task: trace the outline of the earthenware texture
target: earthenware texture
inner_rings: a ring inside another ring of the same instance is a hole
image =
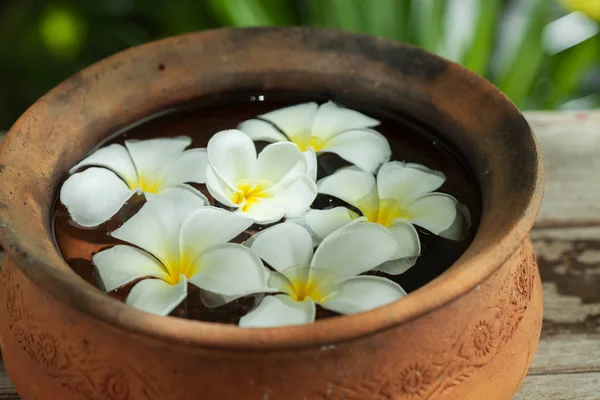
[[[528,235],[541,202],[542,180],[541,161],[534,135],[517,109],[488,82],[457,65],[415,48],[373,37],[307,27],[224,29],[170,38],[131,49],[104,60],[80,72],[45,95],[18,120],[0,146],[0,236],[7,253],[0,276],[0,343],[8,372],[21,396],[26,400],[79,399],[117,400],[218,399],[295,400],[510,399],[524,376],[535,352],[542,321],[541,283]],[[52,240],[51,213],[58,188],[70,167],[114,132],[153,113],[194,100],[235,92],[266,92],[273,90],[324,94],[335,100],[357,100],[396,111],[427,125],[451,143],[473,171],[482,191],[482,216],[475,239],[464,255],[444,274],[396,303],[366,313],[323,320],[310,325],[265,329],[249,329],[150,315],[111,299],[76,275],[65,263]]]

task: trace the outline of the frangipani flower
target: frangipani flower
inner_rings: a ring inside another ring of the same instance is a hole
[[[204,183],[207,160],[206,149],[183,150],[191,144],[191,138],[182,136],[171,138],[160,138],[145,140],[125,140],[125,145],[113,144],[99,149],[83,160],[70,170],[71,175],[62,186],[59,199],[65,205],[74,221],[81,226],[94,227],[105,222],[118,212],[121,208],[134,194],[143,192],[147,199],[173,192],[191,192],[206,202],[206,198],[198,191],[186,183]],[[92,166],[80,173],[73,173],[82,168]]]
[[[420,241],[413,224],[422,227],[439,236],[453,240],[461,240],[470,227],[470,219],[468,211],[453,196],[433,191],[442,186],[446,179],[443,173],[429,169],[423,165],[393,161],[385,164],[380,169],[376,178],[371,174],[353,167],[343,168],[318,182],[319,193],[336,197],[346,202],[361,212],[362,216],[344,207],[338,207],[328,210],[312,210],[304,216],[302,223],[318,238],[323,238],[340,227],[358,218],[385,226],[398,243],[398,252],[392,261],[379,266],[378,270],[392,274],[401,274],[414,265],[420,253]]]
[[[215,134],[210,140],[207,147],[209,164],[206,170],[207,187],[212,196],[222,204],[250,217],[258,224],[267,224],[275,222],[284,217],[293,218],[301,216],[307,211],[317,194],[316,184],[307,174],[307,165],[306,158],[294,143],[277,143],[266,146],[257,157],[255,145],[247,135],[237,130],[227,130]]]
[[[259,116],[260,119],[253,119],[242,122],[238,127],[256,141],[280,142],[291,141],[297,144],[302,151],[313,150],[318,154],[328,152],[335,153],[345,160],[366,171],[375,173],[380,165],[388,161],[391,155],[391,150],[389,144],[383,135],[370,128],[377,126],[380,122],[363,114],[353,110],[341,107],[332,102],[323,103],[319,107],[316,103],[312,102],[292,106],[273,111]],[[316,180],[317,164],[309,165],[311,174]]]
[[[147,202],[140,211],[118,229],[112,232],[112,236],[136,246],[118,245],[93,255],[96,274],[107,292],[139,280],[126,298],[126,303],[151,313],[167,316],[187,295],[188,282],[207,292],[212,296],[217,295],[230,300],[250,294],[268,291],[267,284],[269,273],[256,254],[241,244],[227,243],[253,224],[252,219],[214,207],[202,207],[202,203],[194,196],[170,196]]]
[[[382,226],[372,223],[353,223],[341,228],[326,238],[313,254],[311,235],[304,227],[293,223],[285,223],[276,225],[258,233],[249,240],[247,245],[277,272],[273,272],[268,285],[277,290],[282,294],[265,297],[257,308],[240,319],[240,327],[267,327],[308,323],[315,320],[316,304],[333,311],[343,314],[352,314],[372,309],[395,301],[407,294],[398,284],[386,278],[374,276],[357,276],[393,258],[397,251],[396,241]]]

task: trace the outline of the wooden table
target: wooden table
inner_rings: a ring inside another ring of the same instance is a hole
[[[538,259],[543,282],[545,309],[541,340],[529,373],[513,400],[600,400],[600,111],[589,112],[559,113],[534,112],[526,114],[539,139],[546,168],[546,193],[544,202],[534,229],[531,234]],[[0,400],[19,400],[0,360]]]

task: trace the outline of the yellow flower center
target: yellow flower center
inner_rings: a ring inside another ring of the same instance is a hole
[[[311,136],[307,141],[303,135],[295,135],[295,139],[292,140],[300,149],[303,152],[307,151],[310,146],[316,152],[322,150],[326,145],[325,141],[315,136]]]
[[[138,182],[134,183],[135,182],[128,182],[128,185],[131,190],[139,188],[146,193],[153,193],[155,194],[159,192],[162,187],[162,182],[158,179],[153,179],[148,177],[141,173],[138,178]]]
[[[380,199],[378,210],[368,210],[369,212],[365,212],[365,217],[371,222],[375,222],[387,227],[390,227],[395,219],[403,219],[410,220],[412,216],[404,207],[401,203],[392,199]]]
[[[247,212],[251,207],[262,199],[272,197],[273,195],[268,189],[274,185],[270,182],[265,180],[260,180],[254,181],[246,179],[239,181],[236,185],[237,191],[233,193],[232,200],[233,204],[242,205],[241,210]]]
[[[320,290],[322,288],[315,279],[311,279],[307,281],[291,281],[294,289],[290,295],[294,300],[299,301],[303,301],[307,298],[310,298],[314,301],[318,303],[323,302],[327,294]]]
[[[316,303],[324,304],[338,290],[337,277],[335,273],[327,270],[315,268],[311,268],[307,266],[302,266],[289,269],[284,272],[288,282],[281,290],[288,293],[293,300],[301,302],[309,298]]]
[[[173,255],[164,265],[166,270],[168,274],[168,278],[167,283],[174,285],[178,284],[181,279],[181,275],[183,275],[188,279],[195,275],[198,269],[196,265],[191,262],[194,261],[188,258],[184,253],[179,257]]]

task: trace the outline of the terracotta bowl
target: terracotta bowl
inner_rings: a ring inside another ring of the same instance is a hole
[[[23,399],[54,400],[96,399],[101,400],[231,399],[288,400],[509,399],[525,375],[538,342],[542,318],[542,286],[528,235],[542,197],[542,173],[539,149],[528,124],[508,99],[487,81],[449,61],[405,45],[363,35],[303,27],[289,28],[225,29],[175,37],[133,48],[97,63],[59,85],[31,107],[12,128],[0,148],[0,232],[7,255],[0,276],[0,330],[2,353],[11,379]],[[50,215],[58,188],[68,169],[108,135],[133,122],[172,105],[211,95],[245,90],[270,90],[333,94],[401,111],[431,126],[457,148],[476,175],[482,198],[482,218],[472,245],[453,266],[441,276],[396,303],[361,314],[330,319],[303,326],[263,329],[250,329],[150,315],[111,299],[84,281],[67,266],[54,243]]]

